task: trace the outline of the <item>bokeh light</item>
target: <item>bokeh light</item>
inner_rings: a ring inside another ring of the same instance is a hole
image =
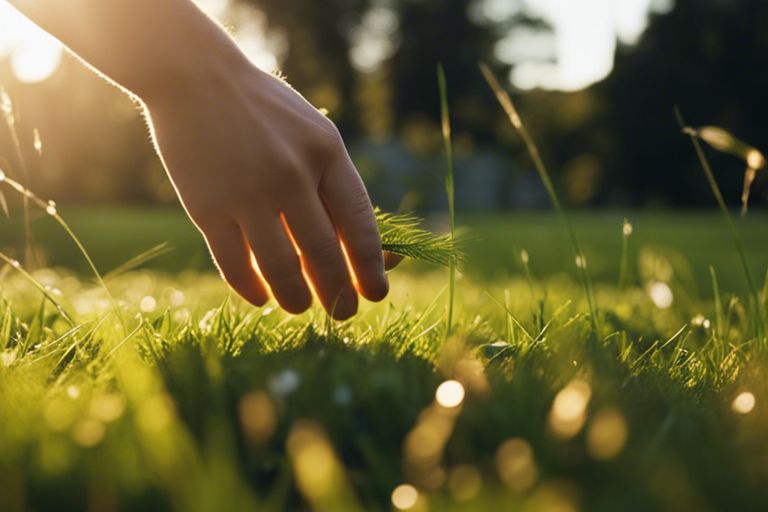
[[[417,489],[411,485],[407,484],[403,484],[394,489],[391,496],[391,501],[394,507],[399,510],[410,510],[417,504],[419,496]]]
[[[582,428],[586,419],[586,412],[591,396],[591,388],[585,381],[576,379],[571,382],[562,390],[557,395],[553,403],[549,418],[549,425],[553,434],[557,437],[563,439],[568,439],[576,435]]]
[[[735,398],[732,403],[732,410],[739,414],[749,414],[754,408],[756,404],[756,399],[753,393],[748,391],[744,391],[739,394]]]
[[[470,501],[476,497],[480,492],[482,488],[482,477],[480,472],[475,466],[469,465],[460,465],[452,468],[448,476],[448,488],[451,495],[456,501],[463,502]]]
[[[605,460],[610,459],[618,455],[622,450],[626,443],[628,435],[628,429],[626,419],[619,409],[615,408],[606,408],[596,413],[590,424],[587,434],[587,448],[590,455],[594,458],[600,460]]]
[[[455,380],[444,381],[437,389],[436,394],[436,400],[439,405],[446,408],[454,408],[459,406],[463,402],[465,395],[465,390],[463,385],[459,382]]]
[[[502,482],[511,489],[520,492],[525,491],[533,487],[538,478],[538,470],[534,458],[533,451],[528,442],[520,438],[512,438],[503,442],[499,447],[496,453],[496,467]]]
[[[239,411],[241,427],[247,442],[251,445],[257,445],[262,444],[271,438],[277,426],[277,418],[275,409],[273,403],[265,392],[261,391],[255,391],[246,395],[240,400],[239,407]]]
[[[655,306],[660,309],[667,309],[671,307],[674,301],[674,295],[669,285],[663,282],[654,282],[648,285],[647,292]]]

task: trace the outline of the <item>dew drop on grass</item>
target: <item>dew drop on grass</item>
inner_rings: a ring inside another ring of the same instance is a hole
[[[5,181],[6,177],[6,175],[4,171],[0,169],[0,183]]]
[[[52,201],[49,201],[46,207],[46,211],[49,215],[53,216],[57,215],[57,206],[55,202],[51,200]]]

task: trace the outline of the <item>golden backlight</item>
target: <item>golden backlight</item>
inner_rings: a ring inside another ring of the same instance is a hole
[[[62,58],[63,50],[59,42],[41,30],[13,9],[5,1],[0,1],[0,58],[10,58],[11,69],[15,78],[20,82],[29,83],[36,83],[48,79],[58,68]]]

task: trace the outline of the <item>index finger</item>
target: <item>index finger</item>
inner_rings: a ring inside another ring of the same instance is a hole
[[[370,301],[379,301],[385,298],[389,289],[388,280],[385,271],[381,242],[371,202],[362,180],[345,151],[343,156],[337,164],[330,166],[320,182],[320,193],[345,249],[360,294]]]

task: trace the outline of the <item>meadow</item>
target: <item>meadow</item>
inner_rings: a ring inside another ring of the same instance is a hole
[[[766,510],[768,471],[766,348],[768,341],[768,256],[760,212],[736,221],[727,208],[698,139],[747,162],[745,192],[766,161],[762,154],[719,129],[686,129],[722,212],[565,212],[536,147],[512,104],[486,67],[482,70],[528,150],[556,213],[497,216],[455,215],[451,136],[444,74],[439,72],[446,160],[447,216],[429,219],[429,230],[450,233],[438,238],[410,227],[393,231],[379,218],[385,248],[439,264],[409,261],[391,274],[391,296],[381,304],[365,304],[356,318],[336,323],[318,308],[291,318],[271,304],[257,309],[238,300],[213,271],[200,238],[179,210],[69,209],[41,199],[9,175],[0,174],[0,181],[23,198],[24,216],[11,216],[1,230],[0,375],[0,510],[318,510],[515,510],[540,512],[680,510]]]
[[[2,271],[3,301],[0,318],[0,510],[490,510],[762,510],[768,505],[764,490],[767,482],[765,339],[756,334],[738,261],[717,215],[610,212],[573,215],[573,222],[594,270],[600,334],[592,333],[587,301],[560,225],[552,215],[460,216],[458,224],[473,235],[457,282],[453,332],[446,335],[447,270],[411,261],[390,274],[393,292],[384,304],[367,305],[349,322],[333,323],[319,309],[288,318],[273,305],[257,310],[236,300],[212,270],[201,242],[181,212],[172,210],[61,210],[106,277],[108,292],[92,277],[74,245],[48,215],[33,221],[33,233],[47,264],[31,273],[66,314],[61,313],[19,269],[7,264]],[[754,268],[766,269],[762,216],[757,213],[738,223]],[[170,241],[170,252],[111,277],[108,271],[162,240]],[[18,222],[6,221],[2,246],[13,247],[22,231]],[[623,217],[632,219],[631,235],[623,235]]]

